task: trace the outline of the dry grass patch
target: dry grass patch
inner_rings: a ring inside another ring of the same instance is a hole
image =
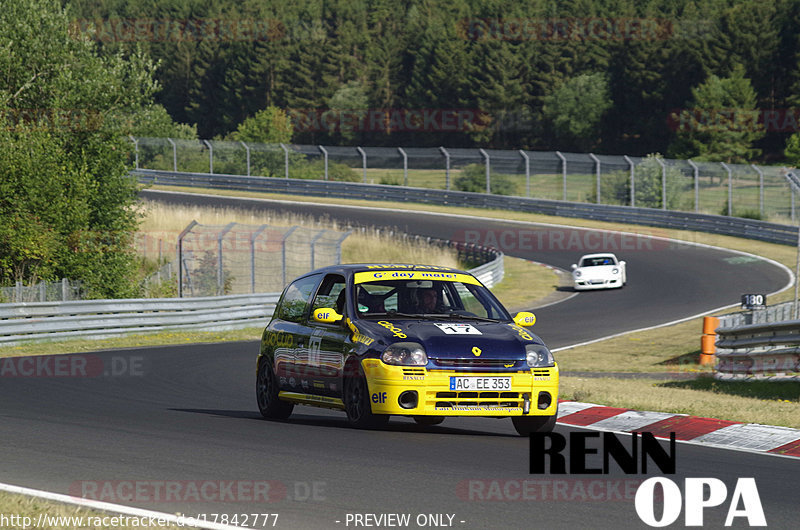
[[[561,279],[557,273],[551,269],[524,259],[504,256],[504,280],[492,289],[493,293],[511,313],[529,308],[534,307],[538,301],[543,299],[555,291],[560,285]]]

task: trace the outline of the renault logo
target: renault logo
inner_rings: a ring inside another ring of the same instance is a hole
[[[482,350],[481,349],[477,347],[473,347],[472,349],[472,353],[476,356],[480,356],[482,352]]]

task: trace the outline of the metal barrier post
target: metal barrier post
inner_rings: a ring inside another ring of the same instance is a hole
[[[178,235],[177,248],[177,256],[179,267],[179,276],[178,297],[183,298],[183,271],[184,267],[182,266],[183,262],[183,240],[184,238],[198,222],[194,220]]]
[[[319,148],[319,150],[323,153],[324,159],[324,180],[328,181],[328,151],[321,145],[317,147]]]
[[[479,151],[485,159],[485,171],[486,189],[486,193],[489,194],[491,193],[491,188],[490,165],[490,158],[488,154],[482,147]]]
[[[526,187],[526,196],[529,197],[531,196],[530,189],[530,159],[528,155],[523,150],[519,150],[519,152],[525,161],[525,165]]]
[[[135,156],[135,169],[139,169],[139,155],[138,144],[138,140],[131,135],[129,135],[129,139],[133,142],[134,146]]]
[[[566,201],[567,199],[567,162],[566,158],[562,155],[560,151],[556,151],[555,154],[561,159],[562,163],[563,190],[563,200]]]
[[[320,230],[318,234],[314,237],[312,239],[310,243],[310,258],[311,270],[316,269],[315,262],[315,246],[317,241],[327,230]]]
[[[279,143],[280,147],[284,150],[285,166],[285,178],[289,179],[289,152],[287,147],[282,143]]]
[[[225,226],[218,236],[218,260],[217,283],[217,291],[216,295],[224,294],[224,285],[223,262],[223,246],[222,244],[224,236],[236,225],[235,221]]]
[[[727,171],[728,177],[728,200],[727,215],[730,217],[732,214],[732,170],[724,162],[720,162],[723,168]]]
[[[758,173],[759,177],[759,212],[761,217],[764,218],[764,176],[763,171],[754,164],[751,164],[751,167]]]
[[[255,293],[255,241],[266,228],[269,226],[263,223],[254,233],[252,233],[250,238],[251,252],[251,293]]]
[[[598,157],[591,153],[589,153],[589,157],[596,163],[596,191],[597,197],[596,204],[602,204],[601,197],[601,163]]]
[[[203,143],[208,147],[209,151],[209,173],[213,175],[213,148],[209,141],[207,140],[203,140]]]
[[[656,157],[656,161],[658,162],[662,169],[662,209],[665,210],[667,209],[666,200],[667,196],[666,191],[666,166],[664,162],[660,158]]]
[[[446,185],[445,189],[449,191],[450,189],[450,156],[448,151],[443,147],[439,148],[445,157],[446,175]]]
[[[699,169],[697,165],[690,159],[686,162],[693,168],[694,176],[694,180],[695,202],[695,212],[699,212]]]
[[[251,168],[250,153],[250,149],[248,145],[243,141],[239,141],[245,149],[246,151],[246,158],[247,176],[251,176]]]
[[[176,172],[178,171],[177,166],[177,150],[175,142],[170,138],[168,136],[167,141],[172,145],[173,151],[173,171]]]
[[[402,148],[398,147],[398,150],[403,157],[404,182],[404,186],[408,187],[408,158],[406,153]]]
[[[361,148],[363,147],[356,147],[357,151],[361,154],[362,158],[363,178],[363,183],[367,183],[367,157],[366,152]]]
[[[286,286],[287,281],[286,266],[286,242],[290,236],[298,227],[294,226],[284,234],[281,242],[282,262],[282,288]]]
[[[630,206],[633,207],[635,206],[635,165],[631,159],[625,154],[623,157],[629,165],[630,169]]]

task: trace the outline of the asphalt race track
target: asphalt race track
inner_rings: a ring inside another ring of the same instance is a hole
[[[0,438],[3,447],[0,482],[65,493],[86,494],[102,500],[173,513],[210,514],[280,514],[274,528],[359,528],[379,526],[372,515],[409,514],[410,520],[381,519],[382,527],[427,528],[647,528],[635,512],[633,497],[639,482],[649,476],[667,476],[682,488],[684,477],[714,477],[726,483],[730,497],[720,507],[705,509],[705,526],[723,527],[733,487],[739,477],[754,477],[769,527],[794,528],[800,512],[796,499],[800,460],[678,443],[675,475],[666,475],[651,463],[647,474],[624,475],[613,464],[607,475],[529,475],[529,440],[516,436],[509,420],[451,419],[439,426],[423,428],[406,419],[395,419],[382,431],[362,431],[348,428],[343,413],[298,406],[288,423],[261,420],[254,400],[256,343],[246,342],[111,351],[49,359],[37,367],[33,377],[12,374],[24,361],[0,365]],[[618,332],[678,319],[737,302],[743,292],[774,292],[788,283],[788,273],[774,265],[718,250],[651,241],[628,251],[616,250],[619,257],[628,261],[629,285],[620,291],[583,293],[564,302],[538,310],[536,332],[553,348]],[[505,253],[566,268],[604,236],[571,235],[570,230],[392,212],[279,204],[276,208],[351,220],[356,224],[392,226],[413,234],[449,238],[470,229],[505,237]],[[540,241],[563,241],[534,250],[527,244],[539,229],[547,231]],[[573,238],[588,248],[575,249],[565,244]],[[558,425],[557,433],[586,432]],[[594,456],[588,467],[602,466],[602,459]],[[746,526],[746,519],[739,517],[733,526]],[[682,514],[674,526],[685,523]]]

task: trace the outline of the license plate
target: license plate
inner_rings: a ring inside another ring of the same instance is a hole
[[[462,377],[450,376],[450,391],[502,391],[511,389],[511,377]]]

